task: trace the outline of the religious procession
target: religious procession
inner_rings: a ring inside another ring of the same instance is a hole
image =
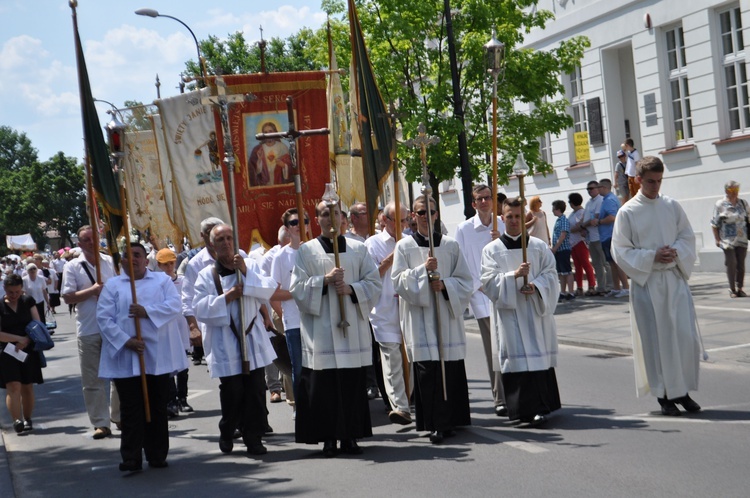
[[[532,174],[525,153],[538,162],[537,144],[521,144],[514,155],[499,149],[498,82],[507,61],[503,34],[491,29],[484,50],[492,88],[489,166],[464,189],[472,212],[450,235],[441,218],[432,158],[453,153],[432,132],[440,118],[426,114],[423,121],[400,126],[399,106],[386,105],[372,66],[353,0],[346,2],[352,43],[349,106],[332,45],[327,71],[237,73],[209,72],[201,55],[193,91],[157,100],[147,128],[137,129],[128,118],[137,109],[115,110],[103,128],[96,113],[79,34],[75,0],[71,2],[87,158],[89,223],[77,230],[78,251],[66,261],[40,259],[5,275],[0,338],[8,354],[0,358],[0,376],[16,434],[33,432],[34,386],[43,382],[44,355],[29,327],[42,326],[64,302],[75,314],[83,400],[95,441],[120,435],[119,471],[131,473],[169,467],[170,421],[195,410],[189,402],[189,370],[207,367],[219,413],[210,444],[227,456],[239,447],[256,459],[268,453],[268,403],[288,403],[294,423],[294,441],[327,458],[363,454],[373,433],[370,401],[380,398],[395,431],[411,425],[437,446],[473,424],[467,367],[467,321],[477,321],[494,415],[520,429],[551,427],[562,404],[558,382],[558,342],[555,312],[576,298],[629,298],[637,395],[653,395],[663,417],[702,410],[689,394],[698,390],[699,361],[706,358],[688,282],[697,256],[694,231],[681,204],[659,192],[666,167],[658,156],[641,157],[629,137],[617,152],[616,193],[611,178],[588,181],[586,205],[580,192],[552,202],[553,230],[537,196],[526,199],[524,178]],[[717,245],[726,251],[730,298],[743,297],[747,204],[738,199],[739,183],[729,181],[711,219]],[[415,188],[406,180],[401,153],[420,176]],[[37,277],[38,269],[51,267],[56,277]],[[45,292],[31,290],[38,279]],[[738,231],[727,227],[729,215]]]

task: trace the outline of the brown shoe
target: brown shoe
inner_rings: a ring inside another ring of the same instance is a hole
[[[282,398],[280,392],[276,391],[271,393],[270,400],[271,403],[278,403],[282,401]]]
[[[93,439],[100,440],[98,439],[103,439],[110,436],[111,432],[110,428],[106,427],[98,427],[97,429],[96,427],[93,435]]]

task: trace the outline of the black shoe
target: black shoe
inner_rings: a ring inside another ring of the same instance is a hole
[[[337,453],[336,440],[324,441],[323,452],[323,456],[327,458],[332,458],[336,456]]]
[[[444,438],[444,433],[441,431],[432,431],[429,437],[431,443],[434,444],[441,444]]]
[[[238,427],[234,432],[232,436],[232,439],[240,439],[242,436],[242,432]]]
[[[262,443],[259,438],[258,441],[248,445],[247,448],[247,453],[253,455],[262,455],[267,453],[267,449]]]
[[[680,410],[677,407],[673,401],[666,398],[656,398],[661,406],[661,411],[662,415],[669,416],[680,416],[681,414]]]
[[[692,413],[697,412],[701,410],[701,406],[686,394],[684,397],[673,400],[675,404],[676,403],[682,405],[685,410]]]
[[[450,438],[455,436],[456,435],[456,431],[451,429],[449,430],[442,431],[444,439],[445,438]]]
[[[369,400],[372,400],[378,397],[378,391],[377,387],[368,387],[367,390],[367,396]]]
[[[495,415],[499,417],[503,417],[508,415],[508,411],[506,405],[503,404],[495,406],[494,411],[495,409]]]
[[[537,427],[543,425],[547,420],[545,416],[540,414],[538,414],[533,417],[528,423],[529,428],[530,427]]]
[[[193,359],[193,365],[196,366],[200,366],[202,362],[202,360],[200,359]]]
[[[142,463],[130,460],[123,462],[119,464],[119,470],[123,472],[133,472],[142,470]]]
[[[33,430],[33,424],[31,419],[27,419],[24,421],[23,430],[24,432],[28,432]],[[697,408],[700,409],[700,408],[701,407]]]
[[[232,452],[233,448],[233,440],[231,439],[220,439],[219,442],[219,447],[222,452],[223,453],[228,454]]]
[[[354,455],[358,455],[363,453],[363,451],[358,445],[355,439],[351,439],[347,440],[341,440],[341,451],[347,454]]]
[[[166,468],[168,467],[168,463],[165,458],[165,460],[151,461],[148,462],[150,468]]]
[[[187,402],[186,398],[180,398],[177,403],[180,411],[187,413],[195,411],[194,410]]]
[[[18,419],[14,421],[13,426],[14,429],[16,433],[22,433],[24,429],[24,423],[22,420]]]
[[[274,431],[272,427],[267,423],[264,429],[264,433],[267,434],[273,433]]]
[[[170,401],[167,405],[167,410],[168,418],[175,418],[179,416],[179,411],[177,401]]]

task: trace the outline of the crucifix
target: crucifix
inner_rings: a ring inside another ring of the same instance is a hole
[[[226,166],[230,199],[230,208],[231,224],[235,233],[234,240],[234,253],[239,255],[239,244],[236,197],[234,176],[235,172],[235,156],[232,144],[229,120],[229,111],[230,105],[243,102],[251,102],[257,99],[253,94],[246,94],[226,95],[226,84],[218,69],[214,81],[216,88],[216,94],[201,99],[201,104],[218,107],[222,129],[224,149],[224,157],[223,162]],[[246,318],[244,312],[243,300],[239,299],[242,333],[241,331],[240,349],[242,360],[242,374],[249,374],[249,359],[245,337],[247,330]],[[242,285],[243,276],[240,270],[236,270],[237,285]]]
[[[328,128],[301,130],[296,129],[294,116],[293,97],[289,96],[286,98],[288,121],[288,130],[280,132],[266,133],[255,134],[255,138],[260,141],[268,139],[280,139],[284,138],[289,140],[289,152],[291,164],[294,174],[294,182],[297,208],[300,216],[300,220],[304,222],[304,210],[301,185],[301,178],[297,155],[297,139],[301,137],[320,135],[327,135],[331,132]],[[300,231],[301,239],[303,242],[307,241],[307,236],[305,228]]]
[[[432,188],[429,181],[429,175],[426,152],[427,147],[438,144],[441,140],[436,136],[428,136],[426,133],[426,126],[421,122],[418,127],[418,137],[405,141],[405,145],[412,148],[419,148],[422,166],[422,177],[423,185],[421,192],[426,198],[425,202],[428,225],[429,257],[434,257],[435,252],[434,247],[434,240],[433,236],[434,224],[432,205],[430,201],[432,193]],[[447,402],[447,393],[445,367],[443,347],[441,317],[440,313],[439,304],[441,300],[440,291],[435,291],[434,296],[435,300],[434,307],[436,318],[436,333],[438,345],[438,352],[441,371],[443,390],[443,397]],[[429,272],[429,282],[440,281],[440,275],[438,271]]]
[[[260,28],[260,40],[258,43],[260,53],[260,57],[261,73],[267,73],[265,62],[265,50],[267,43],[263,38],[263,29],[261,24]]]

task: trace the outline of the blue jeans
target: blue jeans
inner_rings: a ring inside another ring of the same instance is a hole
[[[295,400],[299,398],[297,398],[298,385],[301,373],[302,365],[301,337],[300,332],[300,328],[294,328],[285,330],[286,341],[292,365],[292,381]]]

